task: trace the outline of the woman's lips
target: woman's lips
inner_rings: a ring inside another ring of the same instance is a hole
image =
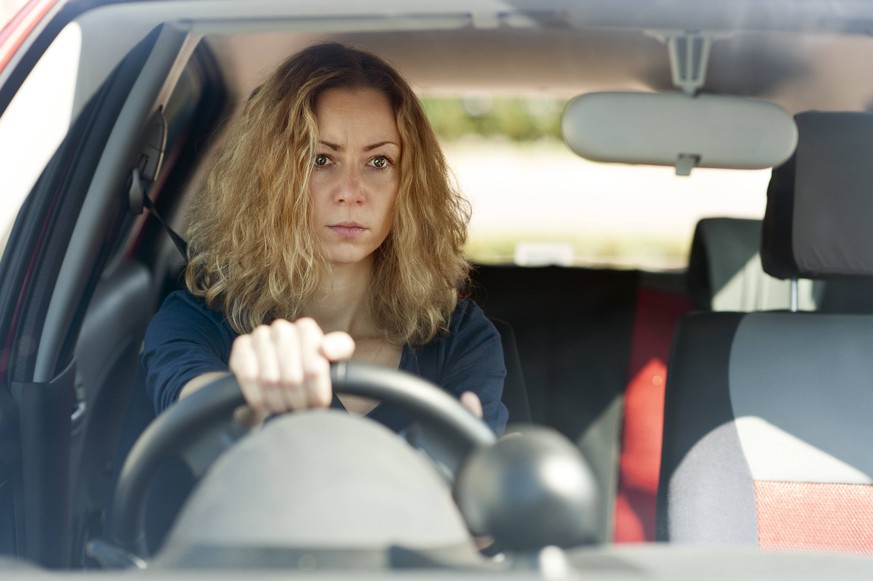
[[[340,237],[346,239],[352,239],[358,237],[366,231],[365,227],[357,223],[351,222],[338,223],[340,224],[329,225],[328,228]]]

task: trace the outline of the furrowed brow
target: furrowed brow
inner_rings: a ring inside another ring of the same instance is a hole
[[[319,143],[335,151],[341,152],[345,149],[340,145],[329,142],[320,139]]]
[[[363,150],[368,152],[383,146],[388,145],[392,145],[399,148],[398,144],[392,141],[382,141],[366,146]]]
[[[387,141],[382,141],[371,144],[364,147],[362,151],[368,152],[383,146],[388,145],[392,145],[399,148],[399,144],[389,140],[385,140]],[[329,141],[319,140],[319,143],[335,151],[340,152],[344,151],[345,148],[341,145],[330,142]]]

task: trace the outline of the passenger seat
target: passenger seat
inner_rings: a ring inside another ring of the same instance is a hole
[[[665,405],[663,449],[658,497],[658,539],[681,543],[712,543],[756,546],[766,550],[807,550],[873,553],[873,461],[868,444],[873,436],[873,391],[869,382],[873,374],[873,315],[773,311],[700,313],[686,316],[680,323],[671,358]],[[760,255],[766,272],[778,278],[834,279],[873,275],[873,165],[873,114],[811,112],[798,115],[799,143],[795,157],[772,173]]]

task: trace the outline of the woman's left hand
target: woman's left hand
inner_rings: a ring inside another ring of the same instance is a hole
[[[480,398],[473,391],[467,391],[461,394],[460,401],[461,405],[467,409],[473,416],[479,419],[483,419],[483,409]]]

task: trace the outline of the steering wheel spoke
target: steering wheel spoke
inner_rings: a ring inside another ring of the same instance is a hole
[[[199,480],[216,459],[247,434],[251,430],[234,420],[229,418],[223,422],[209,428],[196,440],[180,451],[180,455],[191,470],[193,475]]]

